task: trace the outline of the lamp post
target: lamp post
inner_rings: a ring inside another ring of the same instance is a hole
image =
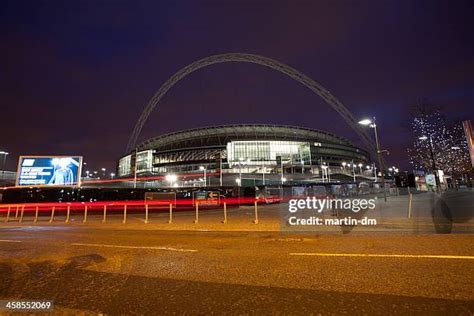
[[[239,186],[242,180],[242,166],[241,166],[243,159],[241,156],[239,159]]]
[[[0,155],[3,155],[3,160],[2,175],[2,180],[4,180],[5,169],[6,159],[6,158],[9,153],[5,151],[0,151]]]
[[[353,179],[354,183],[356,183],[356,177],[355,168],[355,164],[353,160],[352,159],[351,165],[350,163],[349,167],[352,167]]]
[[[387,199],[385,188],[384,168],[383,161],[381,157],[381,153],[378,134],[377,126],[375,117],[372,118],[374,119],[364,119],[358,122],[360,124],[374,129],[374,133],[376,145],[376,152],[380,170],[381,170],[381,177],[382,187],[384,196],[384,200],[386,203]]]
[[[205,166],[201,166],[200,165],[199,170],[203,171],[204,179],[204,186],[207,187],[207,177],[206,170]]]
[[[437,191],[438,189],[440,184],[440,180],[439,179],[436,165],[436,161],[434,156],[433,143],[432,138],[430,135],[429,137],[425,136],[421,136],[420,138],[419,136],[419,140],[426,141],[424,140],[429,140],[429,147],[430,155],[432,163],[432,169],[435,174],[435,183],[436,181]]]

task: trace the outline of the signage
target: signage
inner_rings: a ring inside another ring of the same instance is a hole
[[[76,186],[80,185],[80,179],[82,163],[82,157],[78,156],[20,156],[18,166],[16,184],[18,186]]]
[[[220,195],[218,191],[198,191],[194,192],[194,199],[193,199],[195,204],[204,205],[219,205],[220,203]]]
[[[425,181],[428,186],[434,186],[434,187],[436,186],[436,182],[435,175],[433,174],[427,174],[425,177]]]

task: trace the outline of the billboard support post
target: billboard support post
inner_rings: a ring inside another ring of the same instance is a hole
[[[258,211],[257,200],[255,200],[254,204],[255,218],[253,222],[254,224],[258,224],[259,223],[258,216]]]
[[[69,223],[70,215],[70,204],[68,204],[67,207],[67,211],[65,223]]]
[[[39,211],[39,206],[37,205],[35,209],[35,216],[34,223],[36,223],[38,219]]]
[[[50,223],[52,223],[54,219],[55,211],[55,206],[52,207],[51,216],[49,222]]]

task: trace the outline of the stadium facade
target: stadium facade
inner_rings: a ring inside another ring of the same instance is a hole
[[[370,158],[367,151],[357,147],[348,140],[327,132],[306,128],[281,125],[233,125],[208,127],[185,130],[171,133],[149,139],[141,143],[131,152],[119,160],[117,171],[119,177],[150,176],[170,174],[191,174],[202,173],[205,169],[208,175],[217,174],[226,176],[238,174],[242,180],[242,173],[247,178],[259,179],[266,176],[268,180],[275,178],[294,175],[303,178],[314,179],[323,177],[324,170],[334,173],[342,169],[343,162],[367,165]]]

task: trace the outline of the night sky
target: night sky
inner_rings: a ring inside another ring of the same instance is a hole
[[[321,84],[346,105],[357,118],[375,115],[379,122],[382,146],[392,151],[387,163],[407,168],[406,148],[409,143],[408,121],[411,107],[423,98],[439,106],[453,119],[474,119],[474,1],[417,1],[413,0],[381,1],[122,1],[42,1],[0,0],[0,150],[8,150],[7,168],[13,171],[19,154],[60,154],[83,155],[90,169],[115,168],[115,162],[124,153],[129,136],[145,104],[162,83],[176,71],[194,60],[218,53],[237,52],[258,54],[279,60],[303,72]],[[259,65],[236,63],[209,66],[188,76],[168,93],[151,116],[141,135],[140,140],[180,129],[234,123],[269,123],[295,125],[330,131],[360,144],[352,129],[319,97],[300,84],[281,74]]]

